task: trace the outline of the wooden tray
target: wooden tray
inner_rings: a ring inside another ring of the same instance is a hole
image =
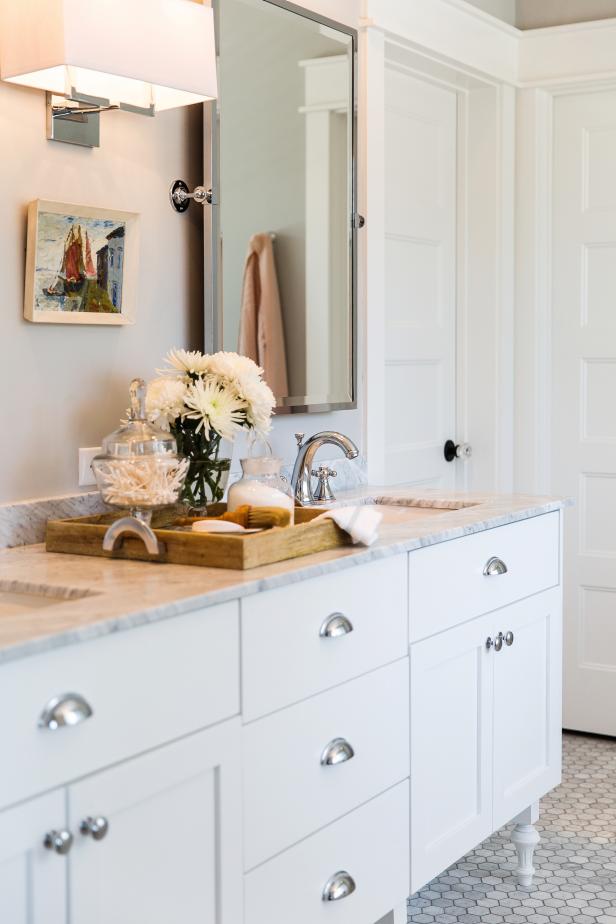
[[[196,533],[173,528],[173,517],[166,513],[153,520],[154,531],[161,544],[161,553],[155,557],[149,554],[141,540],[128,536],[124,538],[121,545],[113,552],[103,552],[102,541],[108,526],[121,515],[112,514],[48,521],[46,536],[46,551],[125,559],[243,570],[303,556],[352,544],[350,537],[331,520],[312,523],[323,511],[303,508],[295,508],[295,526],[270,529],[248,535]],[[215,505],[209,510],[213,516],[223,512],[227,505]]]

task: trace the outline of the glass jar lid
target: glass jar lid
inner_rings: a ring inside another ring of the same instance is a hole
[[[103,455],[118,458],[126,458],[159,455],[177,454],[177,444],[175,439],[171,434],[156,427],[149,422],[146,417],[146,399],[147,387],[144,379],[134,379],[130,386],[130,408],[128,421],[115,431],[107,436],[102,441],[102,449]]]

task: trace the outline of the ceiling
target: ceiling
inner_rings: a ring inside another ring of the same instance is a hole
[[[472,4],[506,22],[523,30],[610,18],[616,18],[616,0],[467,0]]]

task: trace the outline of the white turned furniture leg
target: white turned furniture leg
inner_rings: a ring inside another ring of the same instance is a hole
[[[533,864],[534,851],[540,840],[540,836],[534,825],[539,816],[539,804],[535,802],[514,819],[515,825],[511,838],[515,848],[518,861],[517,873],[520,886],[531,886],[535,870]]]

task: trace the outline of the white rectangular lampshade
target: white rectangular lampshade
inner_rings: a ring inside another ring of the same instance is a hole
[[[47,90],[55,94],[71,96],[73,89],[81,94],[139,107],[161,110],[202,102],[217,97],[216,62],[213,11],[196,0],[0,0],[0,77],[9,82]]]

